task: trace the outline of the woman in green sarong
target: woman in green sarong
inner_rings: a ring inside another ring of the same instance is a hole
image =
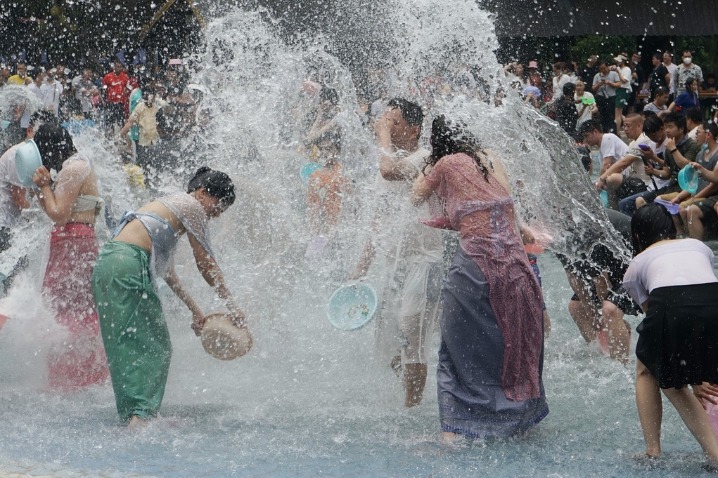
[[[199,169],[189,184],[188,192],[165,196],[151,202],[137,210],[125,213],[113,239],[104,245],[98,257],[93,276],[93,292],[99,316],[102,337],[105,348],[119,416],[132,426],[156,415],[162,401],[170,363],[172,348],[154,278],[161,275],[172,290],[187,306],[193,314],[192,328],[199,336],[206,318],[197,304],[181,286],[174,270],[172,258],[179,238],[186,233],[193,251],[197,267],[206,281],[225,302],[235,325],[244,327],[244,313],[236,304],[225,284],[223,275],[215,260],[208,238],[207,227],[208,219],[218,216],[235,201],[234,184],[225,173],[205,167]]]

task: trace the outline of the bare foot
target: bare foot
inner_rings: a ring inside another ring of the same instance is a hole
[[[452,432],[442,432],[441,435],[441,442],[445,444],[451,444],[455,443],[458,438],[457,434]]]
[[[128,429],[136,429],[146,424],[148,422],[147,421],[135,415],[134,414],[128,424]]]

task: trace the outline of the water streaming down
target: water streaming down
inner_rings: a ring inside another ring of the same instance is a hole
[[[204,164],[230,172],[238,189],[237,203],[212,224],[214,248],[230,285],[246,311],[255,342],[250,355],[225,363],[206,356],[190,328],[191,315],[164,285],[160,286],[175,353],[160,418],[134,433],[119,426],[110,385],[64,395],[45,391],[44,355],[63,335],[38,299],[49,223],[40,210],[29,211],[19,233],[22,238],[0,261],[5,272],[14,258],[30,252],[32,266],[1,305],[12,318],[0,332],[0,470],[59,476],[486,476],[656,476],[629,459],[643,447],[634,404],[632,370],[601,356],[596,347],[584,345],[565,308],[571,293],[560,265],[551,254],[541,255],[545,299],[555,327],[546,345],[544,377],[551,415],[526,437],[499,443],[470,442],[451,448],[440,446],[435,382],[429,378],[422,406],[404,410],[401,386],[376,344],[376,321],[353,333],[334,330],[323,315],[327,298],[352,269],[367,239],[375,207],[373,200],[376,154],[371,137],[362,125],[349,69],[326,51],[331,39],[307,37],[287,46],[263,13],[236,10],[210,22],[206,29],[207,53],[193,58],[198,68],[192,81],[204,86],[203,112],[210,121],[199,137],[185,139],[188,155],[180,169],[165,174],[159,188],[163,193],[179,189],[197,165]],[[539,223],[556,239],[554,248],[575,258],[599,240],[618,250],[604,215],[567,137],[550,121],[524,106],[504,82],[493,51],[497,46],[488,15],[469,2],[457,1],[449,12],[438,2],[416,0],[390,3],[387,24],[394,25],[386,87],[389,94],[421,101],[431,116],[442,112],[465,122],[486,147],[502,153],[510,173],[520,212],[528,221]],[[307,224],[304,186],[298,172],[307,159],[301,143],[309,100],[302,95],[303,81],[316,78],[339,92],[343,171],[351,183],[331,251],[307,255],[313,236]],[[88,130],[75,137],[78,149],[93,161],[115,214],[143,203],[150,193],[132,187],[98,131]],[[702,456],[673,410],[667,410],[664,427],[665,452],[671,459],[660,472],[663,477],[697,475]],[[188,246],[178,252],[176,269],[206,313],[222,307],[196,270]],[[464,77],[469,65],[480,66],[480,94],[469,96]],[[381,292],[382,264],[376,262],[368,278]],[[104,240],[108,233],[102,225],[98,234]],[[430,378],[437,358],[431,355]],[[439,347],[434,333],[432,351]]]

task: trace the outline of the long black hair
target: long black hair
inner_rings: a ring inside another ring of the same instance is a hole
[[[471,157],[475,162],[479,170],[483,175],[488,182],[488,170],[482,161],[479,152],[483,152],[477,139],[470,134],[465,126],[457,123],[450,122],[444,115],[440,115],[433,120],[430,140],[431,144],[431,153],[427,160],[427,165],[435,165],[442,157],[453,154],[463,153]]]
[[[37,130],[33,139],[37,146],[41,156],[43,166],[49,170],[54,169],[58,172],[62,169],[62,165],[65,160],[77,153],[70,133],[56,122],[52,121],[41,125]]]
[[[231,179],[226,173],[212,169],[206,166],[199,168],[189,183],[187,192],[190,193],[202,188],[209,194],[214,197],[219,199],[222,204],[229,206],[233,204],[236,198],[234,185]]]
[[[633,251],[634,255],[637,255],[653,244],[662,240],[676,238],[676,228],[672,217],[666,208],[656,203],[651,203],[642,207],[635,212],[631,219],[631,235]]]

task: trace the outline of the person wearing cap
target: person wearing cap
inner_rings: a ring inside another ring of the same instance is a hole
[[[613,59],[617,65],[610,68],[618,74],[620,84],[616,89],[615,109],[614,118],[616,125],[616,131],[622,131],[623,114],[629,105],[629,100],[632,90],[631,85],[632,73],[631,69],[627,64],[627,59],[622,53]]]

